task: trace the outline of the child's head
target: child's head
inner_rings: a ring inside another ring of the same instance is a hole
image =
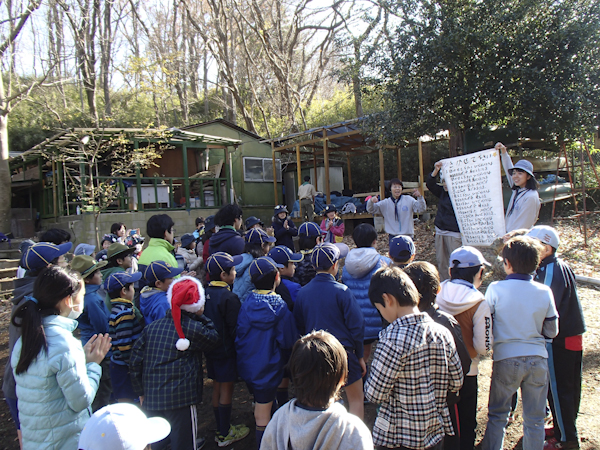
[[[279,220],[283,220],[287,218],[288,212],[287,207],[284,205],[276,205],[274,209],[274,216],[278,218]]]
[[[13,325],[22,329],[22,351],[17,365],[15,369],[17,374],[24,373],[43,348],[47,348],[47,343],[42,323],[43,317],[54,315],[61,315],[65,316],[72,311],[74,315],[69,314],[69,317],[76,318],[83,310],[83,296],[85,292],[84,285],[79,274],[55,265],[50,265],[41,271],[34,282],[33,295],[25,297],[25,301],[20,305],[14,313],[11,320]]]
[[[57,228],[52,228],[43,233],[40,237],[40,242],[52,243],[56,245],[60,245],[71,241],[71,236],[69,232],[65,230]]]
[[[166,292],[175,277],[183,272],[183,269],[174,266],[164,261],[152,261],[146,268],[143,274],[144,279],[145,279],[150,287],[154,287],[164,292]]]
[[[419,311],[424,311],[432,307],[436,301],[436,297],[440,287],[440,281],[437,268],[431,263],[424,261],[419,261],[410,264],[403,269],[415,286],[420,295],[419,306]]]
[[[253,283],[257,290],[274,290],[279,284],[280,280],[278,264],[269,257],[263,256],[252,261],[249,269],[252,283]]]
[[[337,210],[336,206],[332,204],[330,204],[325,206],[322,212],[322,215],[326,217],[328,219],[332,220],[336,217]]]
[[[268,235],[265,231],[260,228],[251,228],[245,235],[245,239],[246,243],[245,248],[245,252],[251,254],[255,258],[259,257],[264,256],[268,253],[276,239],[273,237]]]
[[[215,216],[213,215],[206,217],[205,226],[205,232],[213,232],[215,228],[215,220],[214,222]]]
[[[502,250],[502,256],[504,260],[504,268],[507,274],[511,273],[528,275],[535,272],[541,260],[541,255],[543,248],[540,241],[527,236],[519,236],[510,239],[504,246]]]
[[[267,255],[277,264],[283,266],[282,268],[279,268],[280,275],[291,278],[295,272],[295,263],[299,262],[303,259],[303,255],[300,253],[294,253],[286,246],[276,246]]]
[[[390,189],[393,197],[396,198],[400,197],[402,193],[403,187],[403,183],[397,178],[392,178],[390,182]]]
[[[389,255],[395,264],[408,264],[414,259],[416,251],[412,238],[408,236],[402,235],[397,235],[390,240],[389,245]]]
[[[462,246],[452,252],[449,259],[449,273],[451,280],[463,280],[473,284],[477,289],[481,284],[483,278],[484,266],[491,266],[485,259],[479,250],[470,246]]]
[[[265,225],[264,224],[260,219],[255,216],[251,216],[246,219],[245,224],[246,230],[250,230],[254,228],[261,228]]]
[[[526,160],[521,160],[516,163],[512,169],[509,169],[509,174],[512,178],[514,184],[512,189],[520,188],[524,188],[528,189],[537,190],[539,185],[534,175],[533,171],[533,167],[532,163]]]
[[[126,227],[124,223],[113,223],[111,227],[110,233],[122,238],[126,236]]]
[[[340,389],[346,379],[348,372],[347,354],[341,343],[330,333],[320,330],[308,334],[300,338],[294,345],[288,365],[295,390],[297,401],[304,406],[319,408],[327,408],[337,398]]]
[[[121,298],[133,301],[134,293],[135,293],[133,284],[141,279],[143,273],[137,272],[130,274],[123,272],[114,272],[105,279],[103,285],[104,288],[111,299]]]
[[[376,229],[370,224],[366,223],[362,223],[353,229],[352,237],[355,243],[358,248],[372,247],[376,247],[377,235]]]
[[[205,293],[200,281],[195,278],[187,276],[182,276],[171,283],[167,292],[167,297],[171,306],[171,313],[176,331],[179,338],[176,344],[176,348],[180,351],[184,351],[188,349],[190,345],[190,341],[184,335],[181,323],[181,310],[200,316],[204,313],[205,299]]]
[[[411,306],[417,306],[419,302],[419,293],[414,284],[406,273],[400,268],[393,266],[386,266],[377,270],[371,279],[368,296],[371,302],[374,306],[379,305],[385,305],[384,296],[392,297],[398,305],[402,307]]]
[[[23,267],[29,271],[30,275],[36,275],[43,269],[49,265],[58,265],[62,267],[66,267],[66,262],[64,255],[70,251],[72,247],[72,243],[68,242],[60,245],[56,245],[48,242],[40,242],[29,247],[29,248],[22,258]]]
[[[554,228],[548,226],[542,225],[533,227],[528,233],[527,236],[540,241],[544,248],[541,255],[541,261],[547,257],[555,254],[560,244],[560,238],[557,232]]]
[[[175,224],[170,216],[166,214],[160,214],[158,215],[154,215],[149,218],[147,222],[147,233],[150,238],[163,239],[171,243],[173,243],[174,234],[175,230],[173,228]]]
[[[304,178],[304,182],[310,182],[310,176],[305,176]]]
[[[338,269],[338,261],[341,259],[346,257],[349,251],[348,246],[342,243],[326,243],[318,245],[314,248],[311,254],[311,261],[317,272],[325,272],[336,273]]]
[[[197,230],[201,228],[201,227],[205,225],[205,221],[203,217],[197,217],[195,220],[195,225]]]
[[[195,237],[191,234],[187,233],[183,235],[182,235],[180,240],[181,244],[181,248],[182,247],[189,250],[193,250],[196,248],[196,244]]]
[[[101,408],[90,417],[80,435],[78,448],[82,450],[144,450],[151,444],[158,442],[167,437],[172,428],[166,419],[159,417],[148,418],[136,405],[125,403],[117,403]]]
[[[227,204],[220,208],[216,214],[214,220],[215,224],[220,227],[227,226],[232,226],[236,229],[240,228],[242,224],[242,217],[243,213],[241,208],[236,204]]]
[[[91,256],[83,255],[76,255],[71,262],[71,268],[82,275],[85,284],[94,285],[98,285],[102,284],[102,276],[100,269],[107,265],[107,261],[102,261],[96,262]]]
[[[135,247],[131,247],[131,248],[124,244],[117,242],[110,245],[107,252],[107,259],[110,267],[120,267],[125,270],[131,267],[132,263],[131,259],[133,254],[136,250]]]
[[[305,222],[300,225],[298,229],[299,242],[299,246],[300,250],[309,250],[322,243],[324,233],[318,225],[313,222]]]
[[[101,242],[102,250],[108,250],[108,249],[112,243],[117,242],[117,236],[113,234],[105,234]]]
[[[244,258],[240,255],[233,256],[225,252],[216,252],[209,257],[206,263],[206,269],[209,275],[210,281],[223,281],[232,286],[236,276],[236,271],[235,266],[241,263]]]

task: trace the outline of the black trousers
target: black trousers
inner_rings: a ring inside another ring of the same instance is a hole
[[[565,349],[564,340],[559,340],[547,347],[549,352],[550,387],[548,396],[552,413],[554,429],[554,437],[559,441],[578,441],[576,422],[580,404],[582,379],[582,351]]]
[[[151,444],[153,450],[165,450],[170,442],[172,450],[196,450],[196,438],[197,424],[196,405],[193,405],[171,410],[147,410],[148,417],[161,417],[166,419],[171,426],[171,432],[169,436],[161,441]]]
[[[98,389],[96,395],[92,404],[92,411],[95,412],[110,403],[111,396],[112,392],[112,385],[110,375],[110,359],[104,359],[101,363],[102,373]]]
[[[473,450],[475,441],[477,422],[477,397],[478,387],[477,376],[465,376],[463,386],[460,391],[460,399],[458,403],[458,416],[460,435],[460,450]]]
[[[376,450],[413,450],[409,448],[402,446],[392,448],[381,446],[376,446]],[[442,439],[439,443],[431,447],[426,448],[426,450],[443,450],[444,448],[444,439]]]

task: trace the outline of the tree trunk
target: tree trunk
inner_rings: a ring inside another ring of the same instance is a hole
[[[8,161],[9,157],[8,134],[8,106],[6,103],[6,99],[4,87],[4,73],[0,73],[0,78],[0,232],[7,234],[11,232],[11,181],[9,165]]]
[[[450,137],[449,148],[450,157],[458,156],[465,153],[465,131],[459,127],[449,126]]]
[[[359,74],[354,74],[352,77],[353,92],[355,101],[356,118],[363,117],[362,97],[361,83]]]

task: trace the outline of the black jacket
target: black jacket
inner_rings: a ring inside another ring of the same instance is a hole
[[[436,216],[434,221],[434,225],[441,230],[456,232],[460,232],[450,197],[447,191],[445,191],[443,187],[437,184],[435,178],[430,174],[427,176],[426,185],[430,192],[440,199],[439,200]]]
[[[289,248],[294,252],[295,252],[293,240],[293,236],[298,236],[298,231],[296,227],[291,218],[292,217],[287,216],[285,220],[280,220],[276,215],[273,219],[272,226],[274,230],[274,235],[277,240],[275,245],[281,245],[285,246]],[[288,222],[289,229],[286,229],[284,226],[286,219]]]
[[[230,228],[223,228],[211,236],[209,242],[209,254],[211,255],[217,252],[225,252],[233,256],[244,253],[245,241],[243,237],[236,231]]]
[[[219,286],[212,286],[210,285],[205,288],[206,299],[204,315],[213,321],[215,328],[219,335],[220,339],[220,344],[217,348],[204,353],[208,358],[217,359],[223,359],[235,356],[235,341],[238,315],[241,307],[241,303],[237,295],[232,292],[228,288]]]

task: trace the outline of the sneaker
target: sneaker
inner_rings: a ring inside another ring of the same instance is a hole
[[[543,450],[553,450],[561,447],[556,447],[556,446],[558,443],[557,439],[553,437],[549,439],[547,439],[544,443],[544,445]]]
[[[556,438],[551,438],[546,441],[543,448],[545,450],[554,450],[558,449],[565,450],[579,450],[580,446],[578,441],[567,441],[561,442],[556,440]]]
[[[219,447],[225,447],[230,445],[233,443],[243,439],[249,434],[249,428],[241,425],[236,426],[231,426],[228,435],[224,437],[220,435],[217,435],[217,442]]]
[[[206,442],[207,442],[205,438],[204,438],[201,437],[196,439],[196,450],[200,450],[205,446]]]

